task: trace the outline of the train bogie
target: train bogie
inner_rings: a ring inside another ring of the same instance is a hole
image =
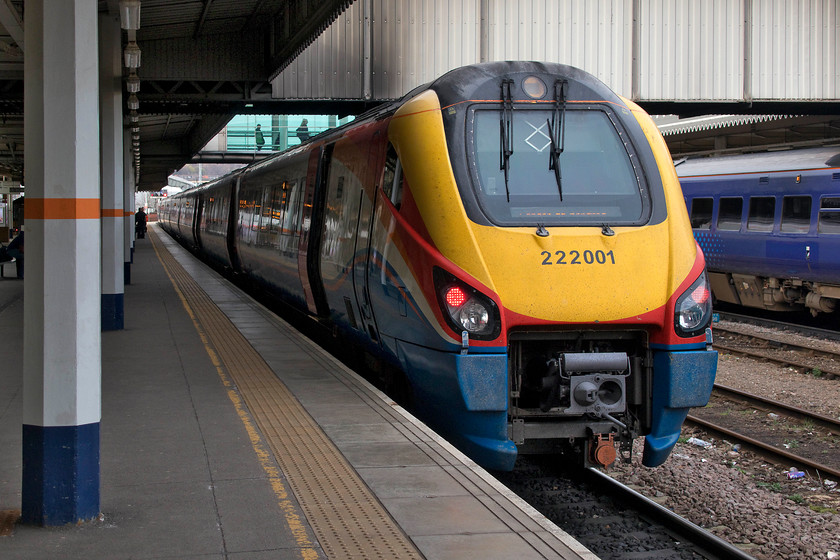
[[[403,386],[415,413],[479,462],[494,469],[511,469],[518,452],[557,451],[570,441],[589,450],[588,461],[604,466],[615,458],[615,442],[627,449],[633,438],[647,435],[643,462],[651,467],[664,461],[676,441],[687,409],[707,402],[714,376],[716,353],[708,348],[711,310],[702,254],[694,241],[670,157],[651,120],[634,104],[618,97],[591,76],[566,66],[511,62],[476,65],[456,70],[396,101],[301,146],[246,169],[235,180],[229,244],[239,253],[232,266],[326,324],[397,386]],[[278,243],[280,233],[289,233],[291,244]],[[200,225],[197,240],[206,238]]]

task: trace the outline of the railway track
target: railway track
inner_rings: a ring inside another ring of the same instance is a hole
[[[736,355],[746,356],[755,359],[775,363],[785,367],[792,367],[807,373],[818,373],[831,379],[840,379],[840,353],[806,344],[782,339],[780,334],[774,335],[740,331],[716,324],[714,329],[716,334],[714,348]],[[803,336],[812,336],[810,333]]]
[[[828,329],[797,323],[793,323],[753,316],[728,312],[719,312],[717,314],[722,321],[727,321],[735,323],[741,323],[775,329],[779,331],[790,332],[813,338],[840,342],[840,333],[835,329]],[[718,324],[715,322],[714,331],[718,331]]]
[[[531,456],[518,459],[516,470],[511,473],[497,473],[497,477],[513,491],[604,560],[618,560],[628,558],[699,559],[752,559],[750,555],[596,469],[563,470],[550,459]]]
[[[792,463],[813,475],[826,475],[840,479],[840,468],[823,463],[812,457],[794,453],[775,444],[747,434],[741,429],[735,429],[731,425],[726,426],[702,416],[699,411],[688,416],[687,421],[707,431],[736,442],[744,444],[775,462],[787,464]],[[817,414],[770,399],[767,399],[728,387],[715,384],[715,394],[731,401],[740,403],[739,405],[764,411],[768,413],[795,419],[806,423],[816,429],[822,429],[835,437],[840,436],[840,421],[829,417]],[[736,424],[745,424],[736,420]]]

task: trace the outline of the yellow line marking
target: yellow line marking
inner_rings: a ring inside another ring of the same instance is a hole
[[[268,478],[281,510],[284,514],[286,522],[300,549],[301,557],[305,560],[314,560],[318,558],[318,554],[307,534],[305,526],[296,512],[294,503],[288,497],[288,492],[280,476],[280,472],[274,463],[272,454],[267,451],[251,419],[249,412],[245,409],[240,395],[229,379],[215,351],[209,342],[193,311],[161,255],[154,237],[150,235],[154,250],[202,341],[203,345],[223,384],[227,389],[227,393],[247,432],[257,458]]]

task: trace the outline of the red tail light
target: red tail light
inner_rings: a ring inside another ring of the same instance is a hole
[[[699,304],[703,304],[709,299],[710,293],[708,289],[704,286],[700,286],[692,292],[691,296],[694,301]]]
[[[459,307],[465,303],[467,299],[466,293],[458,286],[455,286],[448,289],[445,295],[445,299],[447,304],[452,307]]]

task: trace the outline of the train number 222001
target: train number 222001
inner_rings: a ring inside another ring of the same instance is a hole
[[[600,250],[593,251],[587,250],[582,252],[575,250],[567,252],[563,251],[555,251],[553,255],[550,251],[543,251],[540,253],[544,258],[541,265],[567,265],[597,264],[601,265],[608,264],[615,265],[615,256],[612,250],[607,252]]]

